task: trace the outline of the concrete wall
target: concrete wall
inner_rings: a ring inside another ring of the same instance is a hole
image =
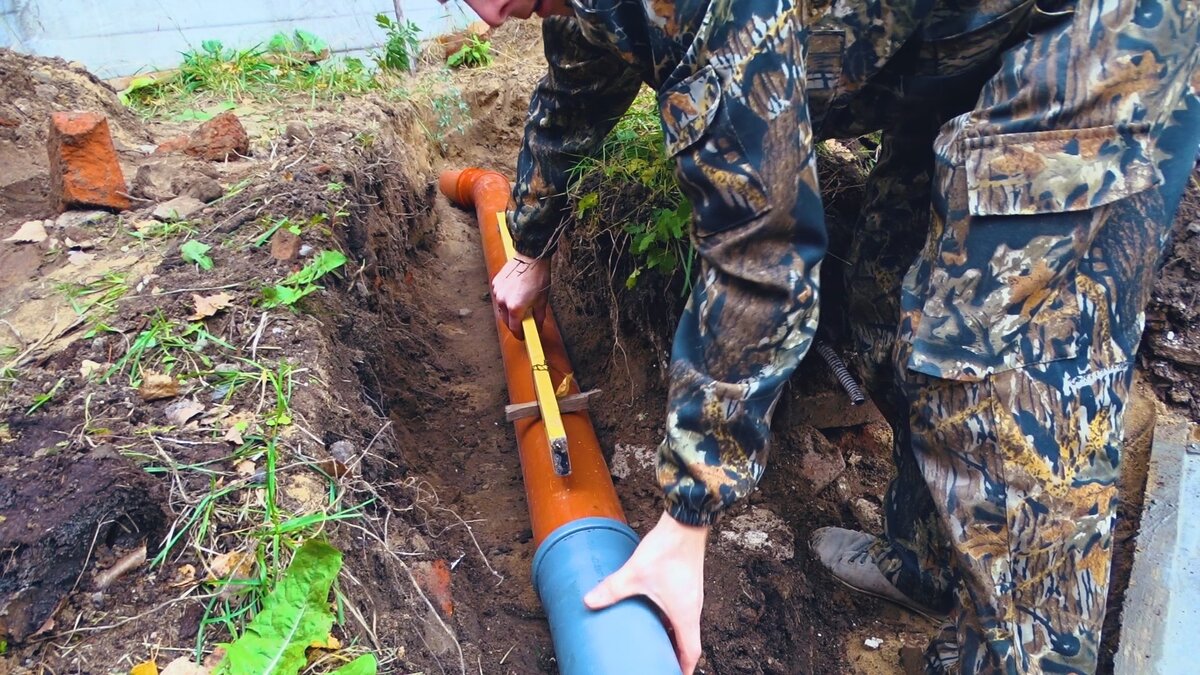
[[[393,0],[0,0],[0,46],[44,56],[56,56],[83,63],[103,79],[177,66],[182,52],[199,47],[202,40],[218,39],[228,47],[246,48],[265,42],[275,33],[304,29],[324,39],[335,52],[360,53],[379,45],[385,34],[374,23],[376,13],[394,14]],[[473,17],[465,6],[452,2],[442,6],[435,0],[403,0],[404,15],[421,26],[423,40],[468,24]]]

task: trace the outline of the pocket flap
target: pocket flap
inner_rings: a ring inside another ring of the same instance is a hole
[[[662,118],[665,146],[668,156],[673,156],[686,149],[698,141],[717,114],[721,92],[719,77],[710,64],[668,89],[661,95],[659,103]]]
[[[1151,159],[1151,145],[1148,135],[1148,125],[1127,125],[1083,129],[1009,134],[965,139],[964,143],[969,212],[975,216],[1017,215],[1088,210],[1159,185],[1163,179],[1160,171]]]

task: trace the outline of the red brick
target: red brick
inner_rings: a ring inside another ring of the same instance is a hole
[[[192,133],[188,145],[184,150],[187,154],[211,161],[235,160],[240,156],[249,156],[249,139],[246,131],[238,118],[233,113],[225,112],[204,123]]]
[[[100,208],[117,211],[129,209],[131,205],[127,188],[114,147],[106,118],[98,113],[88,112],[56,112],[51,115],[47,144],[50,164],[50,193],[51,205],[60,212],[74,208]]]

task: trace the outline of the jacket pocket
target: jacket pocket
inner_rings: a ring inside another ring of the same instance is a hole
[[[963,148],[968,194],[968,210],[973,216],[1015,215],[1090,210],[1162,184],[1163,176],[1153,161],[1148,124],[1116,125],[1078,130],[1065,130],[1009,134],[965,139]]]
[[[753,156],[747,153],[736,132],[737,103],[725,99],[719,74],[710,66],[705,66],[693,75],[662,92],[658,98],[666,151],[676,162],[676,176],[683,192],[692,202],[694,209],[693,229],[696,237],[704,237],[730,229],[751,221],[770,209],[768,191],[754,165]]]
[[[1034,364],[1075,357],[1092,336],[1080,331],[1081,312],[1096,307],[1078,273],[1079,265],[1090,253],[1093,239],[1107,220],[1090,212],[1158,185],[1163,179],[1152,159],[1152,144],[1146,126],[1125,124],[1094,128],[972,137],[955,144],[954,173],[965,174],[959,193],[950,187],[950,214],[935,252],[917,265],[927,282],[913,287],[923,297],[922,316],[910,365],[920,371],[953,379],[977,379],[987,374]]]

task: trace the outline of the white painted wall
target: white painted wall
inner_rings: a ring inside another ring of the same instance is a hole
[[[373,22],[376,13],[394,14],[393,0],[0,0],[0,46],[24,52],[82,62],[99,77],[107,78],[178,66],[181,52],[198,48],[203,40],[218,39],[227,47],[246,48],[265,42],[276,32],[303,29],[322,37],[336,53],[361,53],[379,45],[385,33]],[[443,6],[435,0],[402,0],[405,16],[420,25],[422,40],[465,26],[474,18],[469,9],[453,1]]]

